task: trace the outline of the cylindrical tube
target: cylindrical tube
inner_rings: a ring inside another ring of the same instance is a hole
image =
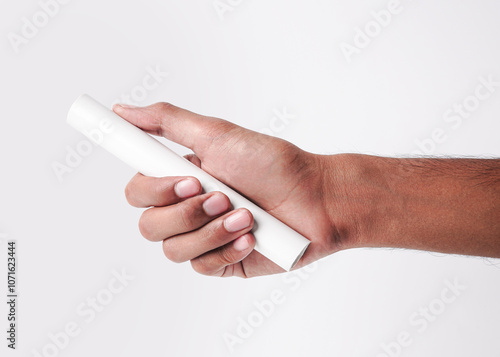
[[[235,191],[171,150],[151,136],[122,118],[89,96],[84,94],[77,99],[70,109],[67,120],[69,124],[92,140],[144,175],[154,177],[177,176],[192,176],[197,178],[206,192],[219,191],[227,195],[235,209],[245,207],[253,214],[255,225],[252,231],[256,240],[255,249],[269,259],[284,269],[288,271],[293,267],[303,254],[309,245],[310,241]]]

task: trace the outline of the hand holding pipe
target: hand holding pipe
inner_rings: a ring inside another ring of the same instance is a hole
[[[310,243],[310,241],[232,189],[168,148],[150,135],[128,122],[89,96],[85,94],[78,98],[70,108],[67,120],[69,124],[89,138],[144,175],[154,177],[177,176],[192,176],[197,178],[206,192],[219,191],[227,195],[234,208],[247,208],[253,215],[255,224],[252,231],[256,241],[254,249],[287,271],[291,269],[302,256]]]

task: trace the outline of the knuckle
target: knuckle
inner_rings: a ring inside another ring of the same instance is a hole
[[[135,202],[134,199],[133,193],[134,191],[132,186],[129,182],[126,186],[124,191],[126,199],[129,204],[133,206]]]
[[[217,221],[212,221],[204,226],[200,231],[201,235],[200,236],[200,241],[204,242],[204,243],[214,247],[220,246],[224,241],[226,237],[226,233],[222,229],[224,223]]]
[[[190,230],[198,228],[198,223],[202,219],[203,215],[203,211],[201,201],[204,199],[202,198],[191,200],[185,201],[179,205],[179,223],[184,230]]]
[[[153,116],[160,119],[153,119],[158,126],[157,133],[162,136],[166,134],[165,130],[167,130],[163,124],[166,119],[174,117],[178,109],[170,103],[163,102],[159,102],[149,107]]]
[[[165,184],[165,179],[160,179],[155,182],[155,183],[152,188],[152,191],[154,195],[156,203],[157,202],[164,202],[168,192],[170,185]]]
[[[179,215],[179,222],[182,226],[183,229],[188,230],[191,228],[192,224],[194,209],[193,205],[187,203],[180,206],[179,212],[178,217]]]
[[[191,260],[191,265],[194,271],[200,274],[205,275],[211,275],[213,274],[213,270],[209,268],[207,264],[205,263],[203,259],[197,259],[195,260]]]
[[[149,240],[153,240],[153,235],[150,228],[151,227],[150,218],[149,219],[151,209],[147,209],[149,210],[144,211],[139,220],[139,229],[143,237]]]
[[[232,250],[226,247],[223,248],[218,251],[218,259],[220,263],[222,266],[226,266],[237,262],[238,261],[237,257],[235,257]]]
[[[171,244],[170,245],[168,240],[164,240],[162,248],[163,248],[163,252],[166,258],[171,261],[175,263],[181,263],[185,261],[176,249]]]
[[[160,102],[153,105],[153,107],[161,113],[167,115],[173,115],[175,112],[176,107],[171,104],[167,102]]]

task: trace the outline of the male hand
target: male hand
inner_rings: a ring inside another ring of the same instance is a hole
[[[325,178],[330,174],[323,168],[323,157],[306,152],[286,141],[249,130],[223,120],[199,115],[166,103],[160,103],[142,108],[138,108],[116,105],[114,111],[129,122],[149,133],[161,136],[191,149],[194,153],[186,158],[210,174],[256,203],[266,211],[311,240],[310,246],[297,265],[302,266],[338,250],[337,234],[325,206]],[[249,277],[282,272],[281,268],[254,250],[255,239],[251,232],[253,223],[252,213],[245,209],[233,210],[227,196],[220,192],[204,193],[198,180],[192,177],[175,177],[153,178],[137,174],[126,187],[126,197],[130,204],[136,207],[151,207],[144,212],[139,223],[141,233],[147,240],[162,242],[164,252],[167,258],[175,262],[184,262],[189,260],[196,271],[205,275]]]

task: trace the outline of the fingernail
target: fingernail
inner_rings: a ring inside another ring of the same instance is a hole
[[[220,214],[224,212],[228,209],[228,204],[226,198],[221,194],[214,194],[206,200],[203,204],[203,208],[207,215],[211,216],[215,216]]]
[[[228,232],[236,232],[246,228],[249,227],[249,226],[251,222],[251,218],[249,214],[245,211],[241,210],[234,213],[225,219],[224,224],[225,227]]]
[[[247,235],[245,235],[240,237],[233,242],[233,248],[238,251],[243,251],[247,250],[250,246],[250,244]]]
[[[184,179],[176,184],[174,188],[174,190],[177,196],[181,198],[185,198],[190,197],[195,195],[199,192],[199,188],[198,184],[194,181],[190,179]]]

